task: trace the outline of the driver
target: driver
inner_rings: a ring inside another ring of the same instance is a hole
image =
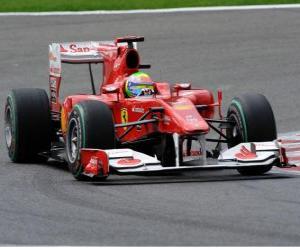
[[[126,97],[149,96],[154,94],[154,84],[152,80],[148,74],[141,72],[136,72],[129,76],[125,83],[125,93]]]

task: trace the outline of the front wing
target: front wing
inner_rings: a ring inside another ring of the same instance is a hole
[[[135,175],[151,173],[160,173],[183,172],[193,170],[233,169],[272,166],[281,166],[281,152],[279,143],[275,141],[270,142],[248,143],[242,143],[232,148],[224,150],[217,159],[204,158],[197,161],[187,162],[185,166],[162,167],[161,162],[154,157],[129,149],[114,149],[110,150],[88,149],[86,148],[81,150],[81,162],[84,168],[84,174],[92,177],[95,176],[107,176],[110,174],[126,175],[131,174]]]

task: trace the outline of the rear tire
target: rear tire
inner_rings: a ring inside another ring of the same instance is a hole
[[[5,138],[9,156],[12,161],[18,163],[25,162],[40,161],[41,157],[38,153],[49,151],[51,146],[51,120],[49,102],[47,94],[44,89],[33,89],[27,88],[25,89],[14,89],[8,95],[5,107]]]
[[[86,180],[91,179],[83,174],[83,167],[80,163],[80,148],[112,149],[115,148],[115,131],[112,113],[106,104],[98,101],[85,101],[78,104],[76,104],[69,118],[68,128],[66,136],[66,152],[67,160],[70,171],[77,180]],[[98,180],[104,179],[107,177],[94,177]]]
[[[272,141],[277,138],[277,133],[275,120],[273,112],[269,102],[268,101],[265,96],[255,93],[247,93],[233,99],[228,109],[227,118],[236,124],[231,128],[227,129],[226,133],[229,140],[228,146],[229,148],[243,142],[255,142]],[[238,172],[243,175],[261,175],[269,171],[273,166],[267,166],[265,167],[254,167],[247,169],[238,169]]]

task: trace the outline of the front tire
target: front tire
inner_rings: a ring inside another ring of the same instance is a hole
[[[155,146],[155,153],[158,159],[159,160],[160,160],[163,167],[168,167],[175,166],[176,164],[176,153],[174,141],[172,134],[163,134],[161,137],[161,141],[159,145]]]
[[[228,109],[227,116],[229,120],[234,122],[234,126],[227,129],[226,133],[229,140],[228,146],[229,148],[243,142],[255,142],[272,141],[277,138],[277,133],[275,120],[273,112],[270,104],[264,95],[256,93],[247,93],[233,99]],[[266,166],[264,167],[254,167],[247,169],[238,169],[238,172],[243,175],[261,175],[269,171],[273,166]]]
[[[112,149],[115,148],[115,133],[112,113],[106,104],[98,101],[85,101],[80,103],[76,104],[69,118],[68,128],[66,136],[66,152],[67,160],[70,171],[77,180],[82,180],[91,179],[83,175],[83,167],[80,163],[80,148]],[[96,177],[94,179],[104,179],[106,178]]]

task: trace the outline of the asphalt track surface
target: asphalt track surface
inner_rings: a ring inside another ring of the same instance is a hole
[[[138,177],[122,177],[112,176],[104,183],[87,183],[75,181],[64,167],[54,163],[46,165],[26,165],[12,164],[8,158],[3,137],[1,135],[0,156],[0,245],[145,245],[149,246],[182,245],[214,246],[251,245],[300,245],[300,198],[299,194],[300,180],[297,175],[272,172],[261,177],[242,178],[234,171],[221,171],[190,173],[185,175]],[[225,12],[193,13],[50,17],[0,17],[0,97],[2,113],[6,96],[10,88],[27,87],[41,87],[47,89],[48,69],[47,45],[53,41],[107,40],[118,35],[133,34],[144,35],[147,41],[139,47],[144,63],[150,63],[154,66],[149,72],[155,80],[189,81],[196,85],[215,90],[220,86],[224,91],[224,103],[226,107],[232,97],[248,91],[256,91],[265,94],[273,106],[280,133],[299,130],[300,126],[300,10],[261,10],[257,11],[229,11]],[[65,93],[80,92],[82,82],[89,83],[87,70],[81,66],[82,71],[71,69],[63,75],[70,78],[64,83]],[[3,132],[3,120],[0,128]]]

